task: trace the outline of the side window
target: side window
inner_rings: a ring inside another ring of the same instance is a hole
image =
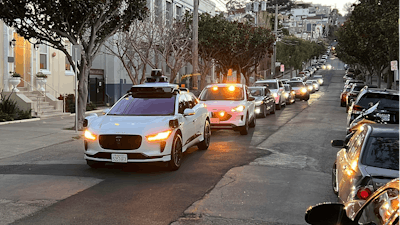
[[[187,108],[187,100],[184,94],[182,94],[181,96],[180,94],[179,101],[178,113],[183,114],[185,109]]]
[[[381,193],[381,194],[377,196],[365,206],[362,212],[361,216],[359,220],[359,224],[385,224],[390,220],[394,213],[396,213],[399,207],[399,198],[398,200],[399,191],[393,188],[389,188]]]
[[[367,130],[368,129],[365,129],[359,133],[354,141],[354,142],[351,149],[350,149],[348,154],[349,156],[349,158],[354,159],[360,154],[361,148],[364,142]]]
[[[271,94],[269,89],[265,89],[265,94],[266,96],[270,96]]]
[[[279,87],[283,87],[283,86],[282,82],[278,82],[279,86]]]
[[[186,95],[187,100],[188,108],[193,108],[197,103],[195,98],[196,97],[192,95],[194,94],[189,93],[187,94]]]

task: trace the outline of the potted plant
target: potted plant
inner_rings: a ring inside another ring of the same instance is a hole
[[[39,71],[36,75],[36,81],[38,86],[39,86],[38,90],[41,91],[45,91],[45,88],[43,87],[47,82],[47,75],[42,73],[42,72]]]
[[[12,89],[15,92],[19,92],[18,88],[17,90],[17,86],[21,81],[21,74],[20,74],[16,72],[10,72],[11,76],[9,79],[9,83],[13,86]]]

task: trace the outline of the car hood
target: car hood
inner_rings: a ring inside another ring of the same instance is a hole
[[[99,134],[146,134],[150,133],[159,132],[169,128],[169,121],[175,117],[173,116],[103,116],[92,122],[89,129]]]
[[[244,100],[238,101],[220,100],[210,100],[208,101],[201,101],[202,104],[203,102],[206,106],[208,111],[211,112],[222,110],[229,111],[233,108],[234,108],[240,105],[245,105],[246,101]]]

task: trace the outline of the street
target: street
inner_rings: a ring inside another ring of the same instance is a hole
[[[172,172],[168,171],[163,164],[136,164],[127,166],[111,165],[98,169],[92,169],[86,165],[83,155],[83,138],[42,148],[6,158],[0,159],[0,224],[176,224],[305,224],[304,213],[309,206],[324,202],[338,201],[331,188],[331,170],[338,149],[330,147],[330,139],[344,139],[346,118],[345,108],[339,106],[339,94],[343,86],[342,77],[344,73],[342,63],[335,59],[328,59],[334,70],[317,71],[324,76],[324,84],[317,93],[312,94],[308,102],[300,101],[282,108],[273,115],[258,119],[256,127],[251,129],[249,134],[245,136],[230,130],[220,130],[212,132],[210,149],[202,152],[194,146],[184,154],[182,166],[178,171]]]

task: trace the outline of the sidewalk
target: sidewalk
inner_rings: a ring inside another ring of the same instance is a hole
[[[0,124],[0,159],[14,156],[41,148],[42,148],[74,140],[73,138],[77,138],[82,135],[82,131],[75,132],[75,130],[70,130],[74,125],[75,118],[73,114],[67,114],[64,116],[59,116],[42,119],[38,118],[20,121],[12,121],[11,123],[5,122]],[[93,113],[101,113],[104,107],[100,107],[98,110],[88,111],[86,115]]]

